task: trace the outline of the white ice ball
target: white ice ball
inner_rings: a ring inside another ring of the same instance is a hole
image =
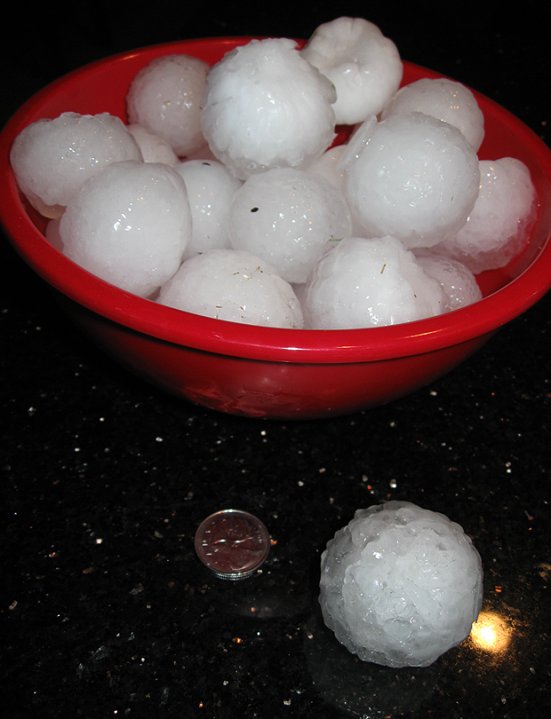
[[[366,121],[368,131],[357,149],[357,156],[345,166],[345,185],[347,198],[355,216],[368,236],[392,235],[403,241],[409,247],[429,247],[456,233],[464,223],[472,210],[478,194],[480,179],[478,159],[474,150],[457,128],[422,113],[396,114],[380,122]]]
[[[301,328],[303,321],[300,304],[290,284],[283,280],[269,264],[248,252],[222,248],[210,250],[185,260],[175,275],[160,290],[158,302],[185,311],[227,321],[270,327]]]
[[[484,116],[472,91],[465,85],[447,78],[422,78],[403,87],[393,96],[385,107],[382,114],[383,119],[397,113],[421,112],[448,123],[459,129],[470,143],[474,150],[478,151],[484,137]]]
[[[184,54],[172,54],[156,58],[138,72],[131,83],[127,97],[127,107],[129,123],[138,124],[167,141],[178,156],[184,156],[200,148],[205,142],[201,129],[200,118],[200,109],[209,65],[203,60]]]
[[[442,287],[446,300],[443,308],[445,312],[469,305],[481,299],[482,293],[475,276],[468,267],[459,261],[431,250],[422,250],[414,252],[418,263],[427,275],[437,280]]]
[[[357,328],[388,325],[412,321],[442,313],[445,299],[439,283],[427,275],[418,264],[412,252],[406,249],[398,239],[387,236],[382,238],[350,238],[338,242],[322,256],[315,266],[302,291],[302,300],[305,325],[310,328],[323,329]]]
[[[362,660],[392,667],[425,667],[466,638],[480,611],[483,595],[483,571],[480,555],[462,528],[443,514],[424,509],[408,502],[392,501],[356,511],[354,518],[329,541],[321,559],[320,602],[324,621],[343,645]]]
[[[45,216],[52,218],[61,216],[63,209],[86,180],[95,175],[113,162],[129,160],[142,161],[140,149],[120,118],[105,112],[93,115],[65,112],[52,119],[39,119],[22,130],[16,138],[11,149],[10,160],[18,186],[36,209]]]
[[[350,236],[350,212],[341,192],[326,180],[295,168],[275,168],[249,177],[235,194],[230,211],[230,241],[233,248],[251,252],[273,265],[282,277],[292,283],[300,283],[305,281],[311,269],[328,242]]]
[[[317,27],[302,51],[302,55],[331,81],[336,90],[337,98],[334,106],[336,122],[340,124],[354,124],[364,121],[370,114],[378,114],[398,89],[403,73],[403,67],[398,50],[393,41],[385,37],[377,25],[361,17],[339,17]]]
[[[178,162],[178,157],[168,142],[163,138],[138,124],[129,124],[128,130],[135,140],[139,147],[144,161],[147,162],[159,162],[173,166]]]
[[[269,38],[261,40],[253,40],[227,53],[209,72],[202,116],[203,132],[215,156],[230,168],[235,175],[243,180],[253,173],[276,167],[298,167],[320,155],[333,142],[335,119],[332,103],[335,99],[335,91],[330,82],[302,57],[293,40],[285,38]]]
[[[228,247],[230,243],[228,228],[231,203],[236,192],[242,184],[223,164],[215,160],[198,160],[185,160],[176,164],[175,169],[185,181],[192,217],[192,238],[185,251],[185,257],[189,257],[200,252],[210,249]]]
[[[527,166],[516,158],[505,157],[494,161],[480,160],[480,190],[475,205],[466,222],[455,235],[445,240],[437,246],[439,250],[461,261],[476,273],[505,266],[522,248],[527,238],[526,232],[534,217],[536,206],[536,192]]]
[[[127,161],[110,165],[101,173],[87,181],[70,203],[60,221],[59,228],[64,253],[75,262],[93,274],[125,290],[144,297],[149,296],[174,274],[182,261],[185,248],[191,237],[191,215],[184,181],[173,168],[163,164]]]

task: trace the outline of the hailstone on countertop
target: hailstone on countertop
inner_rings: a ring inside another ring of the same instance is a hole
[[[468,636],[481,608],[483,593],[483,571],[480,555],[462,528],[443,514],[419,507],[409,502],[391,501],[356,511],[354,518],[329,541],[321,557],[320,602],[324,622],[344,646],[362,660],[392,667],[427,667],[446,651],[460,643]]]
[[[203,133],[214,155],[242,180],[251,174],[275,167],[297,167],[305,164],[323,153],[331,144],[335,136],[335,117],[332,104],[335,99],[335,91],[330,81],[302,57],[293,40],[286,38],[269,38],[260,40],[253,40],[229,52],[209,70],[201,118]]]
[[[335,115],[337,124],[356,124],[362,122],[369,116],[380,112],[399,87],[403,72],[403,66],[397,47],[391,39],[385,37],[377,25],[361,17],[347,17],[343,16],[319,25],[312,34],[302,51],[302,55],[331,81],[336,90]]]
[[[93,115],[70,112],[65,112],[52,119],[40,119],[25,127],[15,138],[10,155],[10,161],[19,187],[38,212],[48,218],[60,217],[65,207],[84,182],[98,173],[111,163],[125,160],[142,161],[142,156],[139,147],[120,118],[106,112]]]

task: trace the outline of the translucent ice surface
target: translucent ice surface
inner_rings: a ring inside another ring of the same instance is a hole
[[[339,641],[362,660],[393,667],[421,667],[430,665],[446,651],[462,642],[468,635],[481,607],[483,592],[483,573],[480,555],[461,527],[442,514],[425,509],[408,502],[391,501],[384,504],[358,510],[351,521],[329,541],[321,559],[320,603],[324,620]]]

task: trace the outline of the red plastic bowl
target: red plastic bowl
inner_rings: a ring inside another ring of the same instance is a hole
[[[24,260],[54,289],[66,311],[101,347],[144,378],[174,394],[222,412],[266,418],[315,418],[349,413],[391,401],[424,386],[451,370],[483,345],[495,331],[537,302],[551,288],[551,151],[527,126],[491,100],[475,92],[485,116],[486,138],[479,154],[480,158],[516,157],[528,165],[539,196],[539,212],[527,246],[506,268],[478,277],[485,297],[475,304],[440,316],[406,324],[365,329],[320,331],[265,328],[217,320],[175,310],[127,293],[89,274],[55,250],[43,237],[44,223],[20,196],[9,163],[9,151],[15,136],[28,124],[42,117],[54,117],[64,111],[87,113],[111,112],[125,119],[125,95],[136,72],[157,56],[178,52],[196,56],[212,63],[249,37],[203,39],[161,44],[109,57],[72,72],[44,88],[22,106],[4,128],[0,143],[0,218],[13,245]],[[405,62],[404,83],[439,74]]]

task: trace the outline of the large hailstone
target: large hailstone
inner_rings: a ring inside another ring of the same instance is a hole
[[[463,263],[476,273],[503,267],[520,251],[527,239],[527,229],[534,218],[536,207],[536,193],[529,170],[525,164],[516,158],[506,157],[494,161],[480,160],[480,190],[475,204],[465,223],[454,236],[444,239],[436,248]]]
[[[306,326],[312,329],[339,329],[389,325],[412,321],[441,313],[444,309],[445,297],[439,282],[426,274],[417,262],[415,256],[396,239],[387,237],[369,239],[353,237],[337,242],[320,257],[301,292],[301,297]]]
[[[200,115],[201,103],[209,67],[205,61],[185,54],[173,54],[156,58],[138,72],[131,83],[127,97],[127,110],[130,123],[139,125],[164,139],[178,156],[184,156],[199,149],[206,143],[201,130]]]
[[[483,595],[483,573],[481,559],[471,540],[459,525],[442,514],[421,508],[409,502],[391,501],[384,504],[358,510],[348,525],[339,530],[329,542],[321,558],[320,603],[324,621],[343,645],[362,660],[393,667],[424,667],[431,664],[446,651],[462,642],[468,635],[480,611]]]
[[[236,249],[249,251],[273,265],[281,276],[290,283],[303,283],[328,242],[349,236],[351,230],[350,213],[341,191],[324,179],[297,168],[275,168],[249,177],[235,194],[230,209],[229,222],[230,244]]]
[[[442,288],[446,299],[444,304],[443,311],[448,312],[473,303],[482,298],[482,293],[474,274],[469,268],[460,261],[430,250],[419,250],[415,252],[417,262],[427,275],[437,280]]]
[[[335,117],[332,105],[335,99],[335,91],[330,81],[304,59],[293,40],[285,38],[269,38],[262,40],[254,40],[227,53],[209,72],[202,116],[202,129],[212,151],[239,179],[246,179],[250,174],[275,167],[298,167],[318,156],[330,145],[334,138]]]
[[[303,323],[302,309],[291,285],[280,277],[272,266],[250,253],[226,248],[215,248],[186,259],[175,274],[161,289],[158,299],[159,303],[185,311],[227,321],[270,327],[301,328]]]
[[[43,216],[50,218],[60,217],[65,207],[84,182],[101,171],[111,163],[128,160],[141,161],[142,156],[138,145],[120,118],[105,112],[93,115],[65,112],[52,119],[39,119],[22,130],[16,138],[11,149],[10,160],[18,186],[29,201]]]
[[[191,215],[184,181],[172,167],[163,164],[127,161],[113,164],[86,182],[69,204],[59,223],[59,232],[64,254],[88,271],[121,288],[140,296],[149,297],[178,270],[191,235]]]
[[[380,112],[399,87],[403,72],[403,67],[398,50],[393,41],[386,37],[376,25],[363,18],[340,17],[317,27],[302,51],[302,55],[331,81],[336,90],[337,98],[334,106],[336,122],[340,124],[355,124],[363,121],[369,116]]]
[[[472,91],[465,85],[447,78],[422,78],[403,87],[393,96],[382,112],[383,119],[394,114],[414,112],[421,112],[453,125],[461,131],[476,152],[479,149],[484,136],[484,117],[481,109]]]
[[[345,165],[345,192],[356,219],[369,237],[391,235],[401,240],[408,247],[431,247],[457,232],[464,224],[473,208],[479,191],[480,177],[478,158],[473,148],[457,128],[423,113],[395,114],[380,122],[370,119],[357,131],[362,142],[355,141],[356,153]]]

